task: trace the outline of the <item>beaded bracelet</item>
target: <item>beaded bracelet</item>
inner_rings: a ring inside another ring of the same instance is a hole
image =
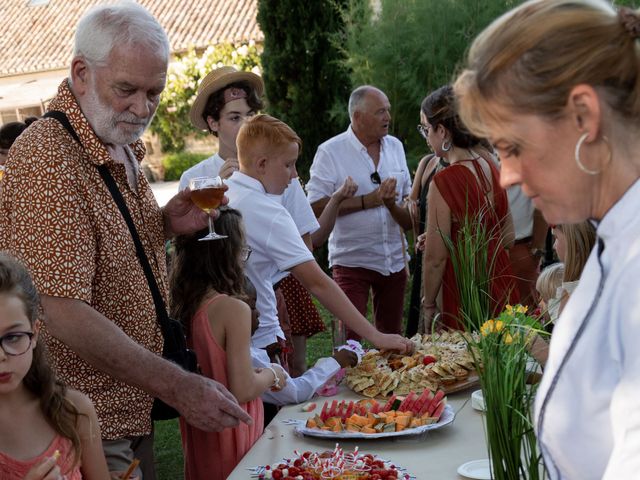
[[[275,370],[271,365],[267,365],[265,368],[269,369],[274,375],[274,381],[272,385],[269,387],[272,389],[280,390],[281,387],[279,378]]]

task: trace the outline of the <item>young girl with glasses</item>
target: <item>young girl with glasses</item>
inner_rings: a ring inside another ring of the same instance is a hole
[[[110,478],[102,449],[101,438],[97,417],[91,401],[81,393],[67,388],[57,380],[47,361],[44,343],[39,340],[39,324],[37,320],[39,308],[39,298],[33,283],[26,269],[14,259],[4,254],[0,254],[0,477],[4,480],[95,480],[104,480]]]
[[[244,424],[218,432],[205,432],[191,426],[181,419],[180,424],[185,457],[185,480],[223,480],[227,477],[262,433],[264,412],[260,394],[271,389],[276,391],[285,386],[286,378],[284,371],[278,365],[257,369],[252,366],[250,351],[252,316],[251,309],[242,299],[246,298],[244,287],[244,263],[249,257],[251,250],[247,248],[241,214],[236,210],[224,207],[215,223],[215,231],[228,238],[213,242],[199,242],[202,232],[176,238],[170,276],[172,315],[186,326],[189,345],[196,353],[202,374],[223,384],[236,398],[242,407],[253,419],[253,425]]]

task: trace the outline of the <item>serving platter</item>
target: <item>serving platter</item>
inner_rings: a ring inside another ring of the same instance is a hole
[[[464,390],[479,385],[479,378],[476,371],[473,353],[469,349],[469,343],[462,332],[442,332],[426,335],[418,334],[412,338],[416,351],[411,355],[401,355],[391,352],[372,350],[366,352],[358,366],[347,370],[345,384],[356,393],[372,398],[387,398],[393,395],[406,395],[411,391],[419,394],[426,389],[433,391],[442,390],[447,394]]]
[[[364,439],[368,440],[381,438],[404,437],[419,436],[429,431],[442,428],[452,423],[456,417],[453,409],[450,405],[446,405],[440,418],[436,423],[410,428],[395,432],[373,433],[366,433],[345,431],[337,432],[322,430],[315,428],[307,428],[305,420],[289,420],[285,421],[286,424],[293,425],[296,433],[305,436],[326,439]]]

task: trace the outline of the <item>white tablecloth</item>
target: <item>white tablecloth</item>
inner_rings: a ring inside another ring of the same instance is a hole
[[[361,452],[375,454],[405,468],[419,480],[435,480],[464,479],[456,473],[461,464],[473,460],[488,458],[481,413],[472,408],[470,398],[472,390],[449,395],[448,402],[457,414],[453,423],[440,429],[428,432],[419,438],[406,437],[402,438],[349,441],[342,439],[339,443],[347,450],[352,450],[357,445]],[[294,449],[301,453],[306,450],[317,451],[330,450],[334,448],[336,441],[307,437],[300,437],[295,434],[293,426],[285,425],[282,421],[288,419],[305,419],[314,413],[319,413],[324,400],[343,399],[362,399],[350,391],[344,390],[335,397],[320,397],[313,400],[319,405],[313,413],[302,412],[299,405],[284,407],[266,429],[264,433],[227,479],[234,480],[246,480],[250,478],[248,468],[277,462],[284,458],[292,458]]]

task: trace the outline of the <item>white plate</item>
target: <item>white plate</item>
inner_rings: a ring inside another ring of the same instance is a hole
[[[470,461],[460,466],[457,471],[459,474],[467,478],[481,480],[492,480],[491,473],[490,463],[489,459],[483,459],[481,460],[476,460]]]
[[[486,409],[482,390],[477,390],[472,393],[471,398],[471,404],[474,409],[480,411],[485,411]]]
[[[403,430],[399,432],[391,432],[371,434],[356,432],[333,432],[311,428],[307,428],[304,420],[287,421],[286,423],[295,424],[295,431],[303,435],[320,438],[335,439],[371,439],[393,437],[419,435],[425,432],[441,428],[453,422],[455,415],[452,407],[447,404],[438,422],[433,424]]]

